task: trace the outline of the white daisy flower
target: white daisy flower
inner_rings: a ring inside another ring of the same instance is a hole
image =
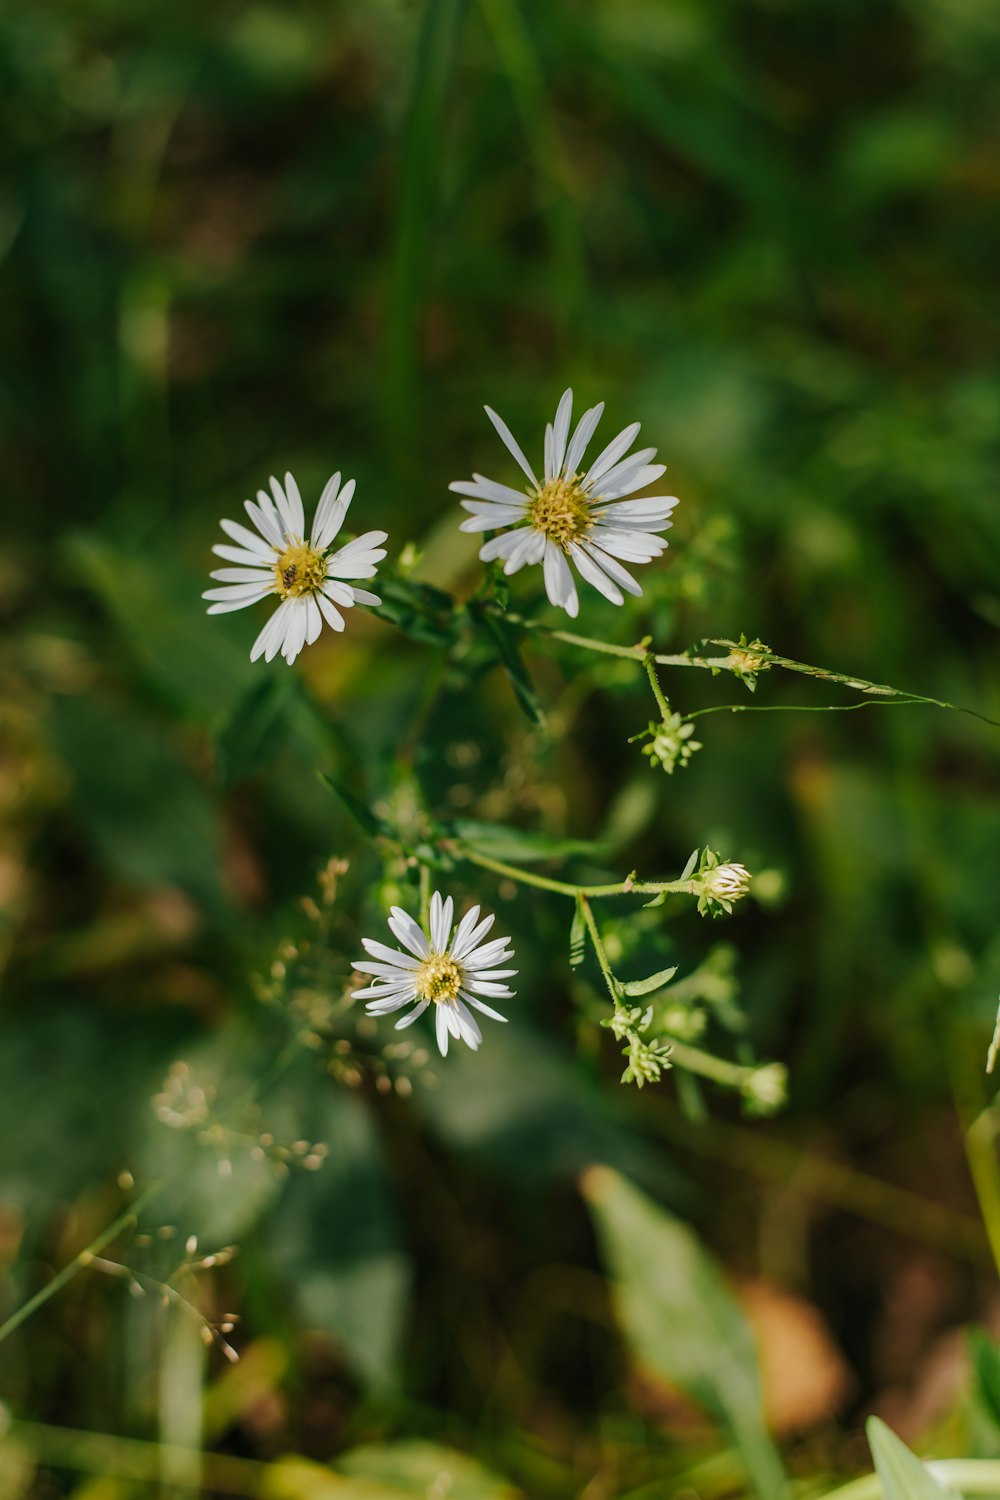
[[[387,925],[407,952],[365,938],[361,942],[373,961],[354,962],[352,967],[375,981],[355,994],[368,1000],[366,1011],[371,1016],[386,1015],[412,1003],[414,1008],[396,1023],[396,1030],[409,1026],[433,1003],[435,1007],[436,1038],[442,1057],[447,1054],[450,1036],[463,1040],[475,1051],[483,1038],[469,1006],[501,1023],[507,1019],[487,1004],[485,999],[511,999],[514,993],[503,982],[518,971],[495,967],[514,956],[507,936],[484,941],[496,918],[491,914],[480,920],[480,906],[472,906],[453,931],[454,902],[450,896],[444,899],[435,891],[430,902],[429,936],[402,908],[392,906]]]
[[[235,545],[217,544],[211,550],[233,566],[217,569],[210,576],[221,585],[202,594],[210,602],[209,615],[241,609],[276,595],[281,601],[260,633],[250,653],[252,662],[262,656],[269,662],[280,652],[290,665],[306,643],[311,644],[320,636],[324,620],[333,630],[342,631],[346,624],[340,611],[357,603],[379,605],[380,597],[345,580],[373,578],[386,553],[380,544],[388,538],[385,531],[369,531],[333,552],[329,550],[342,525],[356,487],[353,479],[342,486],[339,471],[329,479],[320,497],[308,543],[305,539],[305,516],[299,489],[291,473],[286,473],[283,485],[270,478],[271,495],[259,489],[256,502],[244,502],[255,532],[234,521],[221,520],[221,527]]]
[[[651,462],[657,450],[649,448],[628,453],[639,432],[639,422],[626,427],[586,468],[582,459],[603,411],[603,402],[585,412],[571,435],[572,390],[565,390],[552,423],[546,426],[544,446],[544,478],[540,483],[506,424],[489,406],[484,410],[529,482],[525,493],[476,474],[471,481],[453,482],[449,489],[470,498],[461,502],[470,513],[460,529],[472,532],[514,528],[488,540],[478,554],[483,561],[504,558],[504,572],[509,575],[525,565],[542,563],[548,600],[575,618],[579,608],[571,562],[582,577],[614,604],[623,604],[623,590],[640,597],[642,589],[621,562],[645,563],[662,554],[668,544],[656,534],[671,527],[670,516],[678,498],[665,496],[624,499],[660,478],[666,466]]]

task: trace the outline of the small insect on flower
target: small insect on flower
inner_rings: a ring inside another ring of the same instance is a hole
[[[495,967],[514,956],[506,936],[483,942],[496,920],[492,914],[480,919],[480,907],[476,904],[464,915],[453,932],[454,902],[435,891],[430,902],[428,935],[402,908],[392,906],[387,925],[406,952],[366,938],[361,941],[371,960],[354,962],[353,969],[373,977],[373,984],[355,993],[368,1001],[367,1014],[380,1017],[413,1003],[413,1009],[396,1023],[396,1030],[410,1026],[432,1003],[435,1008],[436,1038],[442,1056],[447,1054],[450,1036],[462,1040],[475,1051],[483,1038],[469,1006],[501,1023],[507,1019],[489,1006],[484,999],[511,999],[514,994],[504,982],[518,971]]]
[[[670,528],[676,497],[658,496],[624,499],[660,478],[666,466],[650,462],[657,450],[649,448],[628,453],[639,432],[639,422],[626,427],[587,468],[582,459],[603,411],[603,402],[585,412],[570,436],[573,395],[569,388],[560,400],[553,423],[547,425],[544,444],[544,479],[540,482],[506,424],[489,406],[484,410],[529,483],[524,493],[475,473],[472,480],[451,483],[450,490],[469,498],[460,502],[471,515],[460,524],[463,531],[482,532],[512,527],[487,541],[478,554],[484,562],[504,558],[504,571],[508,576],[527,564],[542,564],[549,601],[575,618],[580,606],[571,567],[615,605],[623,604],[623,590],[639,597],[643,590],[621,562],[641,564],[661,555],[668,543],[656,534]]]
[[[305,644],[312,644],[320,635],[324,620],[333,629],[341,632],[346,624],[340,610],[358,604],[379,605],[380,597],[347,581],[373,578],[386,551],[380,545],[388,537],[385,531],[369,531],[333,552],[329,550],[342,525],[356,488],[352,479],[342,486],[339,472],[328,481],[319,500],[308,543],[305,539],[305,516],[299,489],[291,473],[286,473],[283,485],[271,477],[271,494],[258,490],[256,502],[245,501],[245,509],[256,531],[226,519],[220,526],[235,545],[217,544],[212,551],[234,566],[217,569],[210,576],[223,586],[207,591],[202,597],[210,601],[209,614],[235,611],[276,595],[280,602],[251,649],[251,660],[272,660],[279,651],[290,665]]]

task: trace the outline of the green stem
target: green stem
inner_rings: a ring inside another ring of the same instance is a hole
[[[643,664],[664,723],[670,718],[672,712],[669,702],[663,692],[656,673],[654,659],[650,653],[643,658]]]
[[[632,646],[619,645],[570,632],[551,628],[543,623],[511,612],[505,612],[502,617],[506,622],[520,629],[531,632],[539,632],[555,640],[597,653],[643,662],[649,653],[647,640]],[[723,669],[727,668],[730,662],[730,655],[716,659],[700,658],[684,653],[680,654],[654,654],[651,660],[660,665],[671,665]]]
[[[729,1088],[740,1088],[748,1076],[755,1071],[753,1067],[733,1063],[714,1056],[688,1044],[674,1040],[668,1036],[671,1048],[671,1062],[679,1065],[685,1069]]]
[[[430,870],[426,864],[421,864],[419,872],[420,885],[419,890],[419,900],[420,920],[424,930],[429,931],[430,923]]]
[[[997,1120],[992,1108],[986,1108],[964,1132],[965,1153],[987,1235],[996,1267],[1000,1272],[1000,1166],[997,1159]]]
[[[631,894],[692,894],[696,888],[691,880],[680,880],[659,882],[637,881],[630,876],[623,881],[597,885],[578,885],[543,876],[506,863],[467,847],[461,845],[456,851],[461,858],[513,881],[566,896],[572,899],[606,897]]]
[[[773,666],[851,688],[886,702],[931,706],[968,715],[995,727],[1000,727],[1000,722],[976,710],[939,699],[906,691],[887,685],[819,668],[763,649],[750,652],[747,646],[725,639],[708,639],[707,645],[725,648],[726,655],[709,657],[686,653],[671,654],[650,652],[648,639],[633,646],[622,646],[564,631],[552,629],[539,621],[508,612],[503,617],[509,623],[525,631],[540,632],[552,639],[594,652],[645,663],[647,658],[657,665],[697,668],[715,671],[738,671],[734,653],[752,654],[760,667]]]
[[[142,1213],[185,1169],[182,1163],[170,1173],[152,1183],[124,1211],[69,1262],[42,1288],[11,1314],[0,1326],[0,1343],[84,1269],[122,1232],[136,1222]],[[262,1075],[250,1085],[223,1117],[230,1115],[259,1093],[291,1060],[298,1050],[298,1043],[290,1043],[268,1066]]]
[[[0,1343],[9,1336],[29,1317],[63,1288],[124,1230],[135,1222],[142,1213],[167,1185],[171,1178],[167,1177],[154,1182],[124,1211],[40,1290],[11,1314],[0,1327]]]
[[[186,1448],[89,1431],[82,1431],[17,1420],[10,1426],[9,1437],[16,1443],[22,1443],[46,1465],[99,1475],[102,1479],[154,1483],[160,1477],[163,1460],[189,1460],[193,1457],[201,1458],[204,1469],[204,1482],[212,1491],[233,1496],[255,1497],[266,1492],[271,1468],[260,1461],[223,1454],[201,1453]],[[336,1482],[331,1473],[331,1484]]]
[[[1000,1460],[936,1460],[928,1466],[936,1480],[965,1495],[994,1496],[1000,1492]],[[880,1479],[874,1474],[856,1480],[827,1494],[824,1500],[881,1500],[884,1492]]]
[[[583,894],[578,894],[577,899],[579,909],[583,917],[588,933],[616,1011],[622,1008],[622,1001],[619,987],[612,970],[608,956],[589,902]]]

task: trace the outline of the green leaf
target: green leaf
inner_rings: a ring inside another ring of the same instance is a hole
[[[390,826],[363,802],[347,787],[330,773],[321,773],[321,778],[341,801],[361,828],[371,837],[383,836],[393,838],[394,834]]]
[[[487,822],[459,819],[448,823],[447,831],[451,836],[479,851],[499,859],[527,863],[574,856],[595,858],[601,853],[597,845],[582,840],[558,838],[527,830],[521,830]]]
[[[406,578],[388,576],[379,573],[379,592],[382,602],[378,610],[379,617],[395,625],[411,639],[433,645],[449,645],[456,638],[456,621],[454,600],[449,594],[431,585]]]
[[[586,949],[586,925],[581,904],[578,899],[575,904],[570,933],[570,940],[569,963],[571,968],[578,968],[584,961]]]
[[[215,806],[183,756],[184,736],[167,731],[159,719],[143,716],[96,695],[83,698],[63,697],[54,703],[50,723],[55,746],[74,775],[74,814],[99,859],[117,876],[136,888],[179,887],[216,914],[232,910],[232,902],[220,879],[222,829]]]
[[[228,787],[240,782],[268,763],[278,747],[285,725],[285,715],[291,688],[295,680],[289,673],[263,676],[249,686],[227,717],[218,734],[216,744],[216,769],[220,786]]]
[[[417,1500],[433,1495],[447,1496],[447,1500],[517,1500],[519,1493],[512,1484],[494,1474],[474,1459],[438,1444],[414,1440],[392,1444],[374,1444],[356,1448],[341,1456],[337,1462],[338,1471],[353,1479],[370,1482],[372,1500],[383,1495],[388,1500],[410,1496]]]
[[[693,1232],[608,1167],[594,1167],[587,1172],[582,1183],[596,1225],[602,1256],[613,1283],[613,1308],[631,1351],[639,1366],[691,1396],[727,1430],[741,1456],[756,1493],[764,1500],[779,1500],[789,1494],[781,1460],[764,1424],[760,1378],[752,1335],[741,1310],[712,1258],[705,1252]]]
[[[313,1102],[308,1119],[300,1125],[312,1138],[330,1144],[330,1156],[318,1174],[298,1173],[290,1181],[278,1215],[269,1226],[268,1262],[280,1277],[305,1327],[331,1333],[353,1370],[368,1387],[386,1389],[395,1378],[411,1282],[410,1262],[402,1241],[397,1212],[383,1158],[380,1138],[368,1107],[358,1095],[338,1089]]]
[[[427,1500],[427,1496],[450,1500],[519,1500],[521,1492],[470,1457],[438,1444],[414,1440],[391,1444],[373,1444],[355,1448],[338,1458],[335,1470],[296,1455],[282,1457],[268,1467],[261,1481],[260,1500]]]
[[[944,1497],[955,1497],[955,1492],[940,1485],[926,1467],[878,1417],[870,1417],[865,1426],[877,1474],[882,1484],[884,1500],[940,1500]]]
[[[979,1404],[994,1429],[1000,1432],[1000,1346],[981,1329],[970,1330],[968,1341],[974,1376],[974,1393],[978,1398]]]
[[[208,618],[199,595],[211,580],[168,557],[157,556],[155,560],[114,546],[97,537],[75,533],[63,545],[70,566],[82,583],[98,598],[119,631],[123,645],[147,680],[183,712],[203,722],[213,722],[220,713],[232,711],[249,684],[259,679],[260,669],[249,661],[249,648],[263,617],[250,627],[245,648],[236,643],[237,624],[224,617]]]
[[[531,722],[539,726],[544,725],[544,717],[536,696],[533,685],[517,646],[515,634],[508,624],[494,614],[477,611],[473,614],[496,644],[503,667],[510,681],[520,706]]]
[[[633,996],[642,996],[666,986],[677,972],[676,965],[653,974],[645,979],[621,983],[621,988],[626,995]]]

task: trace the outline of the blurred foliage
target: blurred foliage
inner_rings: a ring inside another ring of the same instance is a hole
[[[0,1493],[97,1499],[203,1493],[597,1496],[743,1493],[727,1410],[684,1374],[673,1339],[685,1288],[664,1279],[642,1348],[607,1281],[575,1178],[596,1162],[641,1186],[663,1256],[702,1259],[685,1217],[737,1279],[781,1283],[820,1313],[851,1381],[784,1436],[793,1472],[820,1476],[866,1464],[858,1419],[874,1405],[907,1436],[932,1427],[951,1453],[983,1426],[955,1415],[956,1380],[933,1383],[958,1323],[997,1317],[989,1241],[1000,1246],[1000,1192],[991,1130],[962,1136],[987,1103],[980,1069],[998,992],[996,730],[934,709],[706,716],[692,764],[667,779],[628,741],[651,715],[643,676],[613,659],[581,675],[578,656],[491,631],[460,660],[397,633],[406,590],[303,657],[301,675],[249,666],[250,620],[205,617],[199,596],[217,523],[273,471],[294,470],[308,501],[335,467],[358,477],[354,525],[386,525],[393,559],[415,542],[414,580],[469,595],[481,573],[446,483],[497,456],[481,403],[537,432],[564,385],[645,426],[681,499],[669,557],[622,612],[589,597],[585,633],[676,650],[704,636],[760,638],[787,655],[1000,714],[997,235],[1000,15],[991,0],[721,0],[479,0],[191,4],[44,1],[0,14],[4,506],[0,918],[6,1001],[0,1067],[0,1291],[9,1312],[100,1232],[157,1171],[176,1175],[140,1228],[106,1251],[155,1279],[169,1277],[192,1233],[209,1251],[238,1238],[239,1258],[195,1277],[207,1317],[236,1308],[239,1367],[180,1335],[185,1315],[94,1271],[81,1275],[0,1348],[0,1392],[13,1415]],[[455,894],[501,905],[521,960],[516,1022],[443,1068],[414,1047],[387,1066],[339,1002],[358,940],[399,895],[316,770],[398,821],[424,799],[442,818],[506,828],[524,851],[670,874],[705,842],[767,875],[733,919],[736,969],[692,914],[627,959],[636,975],[673,963],[723,1008],[741,991],[755,1047],[790,1064],[791,1107],[776,1125],[747,1124],[718,1097],[667,1082],[624,1098],[590,960],[569,972],[566,905],[456,871]],[[770,671],[751,700],[736,682],[664,670],[674,707],[846,705],[842,690]],[[629,1361],[654,1340],[658,1377],[691,1392],[723,1426],[642,1385]],[[732,1300],[713,1269],[691,1326]],[[294,1166],[300,1141],[329,1146],[315,1174]],[[771,1426],[802,1360],[764,1395]],[[428,670],[442,674],[423,740]],[[329,859],[352,856],[331,902]],[[727,1137],[689,1123],[728,1114]],[[511,607],[538,602],[519,576]],[[766,1365],[776,1332],[755,1329]]]

